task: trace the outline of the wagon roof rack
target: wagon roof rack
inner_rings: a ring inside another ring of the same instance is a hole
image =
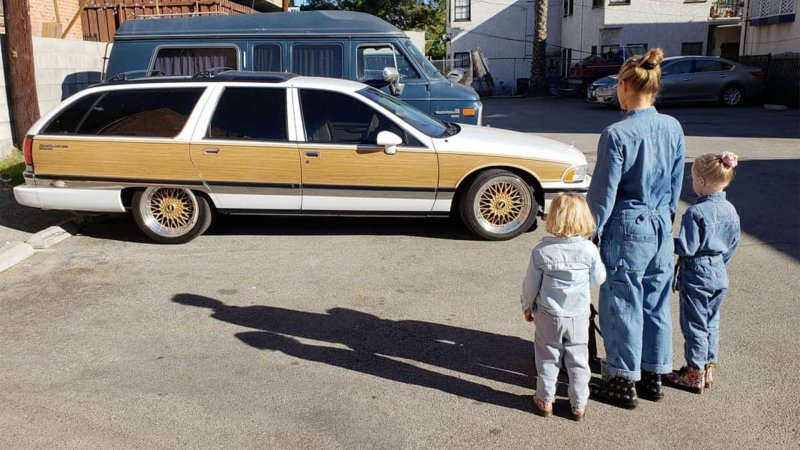
[[[142,70],[120,73],[109,79],[106,83],[121,84],[141,84],[202,81],[211,82],[239,81],[244,82],[279,83],[288,81],[298,76],[297,74],[285,72],[257,72],[228,70],[228,68],[213,68],[206,69],[192,76],[180,75],[182,76],[164,76],[163,72]],[[158,72],[161,74],[154,76],[148,76],[131,78],[129,74],[136,73],[146,73],[149,72]]]
[[[108,80],[106,82],[112,82],[127,81],[131,79],[131,75],[136,74],[144,74],[143,77],[150,77],[154,76],[157,77],[166,75],[163,71],[157,70],[145,70],[135,70],[118,73]]]

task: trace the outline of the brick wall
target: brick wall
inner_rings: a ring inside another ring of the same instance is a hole
[[[33,37],[41,37],[42,33],[43,23],[56,22],[56,16],[54,4],[55,0],[28,0],[30,9],[30,14]],[[65,30],[69,22],[78,10],[79,0],[57,0],[62,30]],[[67,35],[67,39],[83,39],[80,16]],[[0,19],[0,33],[6,33],[1,20]],[[2,12],[2,7],[0,4],[0,12]]]
[[[33,42],[35,73],[40,114],[44,115],[68,96],[92,84],[99,82],[100,73],[103,69],[103,57],[106,51],[106,43],[102,43],[34,37]],[[9,156],[12,146],[10,115],[6,89],[5,74],[0,75],[0,158]],[[0,35],[0,52],[5,59],[5,35]],[[2,60],[0,59],[0,71],[5,71]]]

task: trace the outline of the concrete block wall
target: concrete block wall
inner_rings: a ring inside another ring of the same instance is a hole
[[[33,41],[35,73],[40,114],[44,115],[66,98],[92,84],[99,82],[103,66],[103,58],[106,53],[106,43],[100,43],[75,40],[33,37]],[[12,148],[11,126],[5,75],[0,78],[0,157],[8,156]],[[3,40],[0,49],[4,55],[6,48]],[[5,69],[0,60],[0,66],[5,74]]]

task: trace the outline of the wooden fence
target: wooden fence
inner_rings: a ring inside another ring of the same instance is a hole
[[[227,15],[256,13],[255,9],[227,0],[161,0],[157,2],[153,0],[88,0],[82,14],[83,40],[108,42],[112,41],[117,28],[126,20],[147,18],[170,17],[183,17],[203,15]]]

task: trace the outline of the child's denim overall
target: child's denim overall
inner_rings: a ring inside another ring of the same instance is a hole
[[[640,380],[642,369],[656,373],[669,373],[672,368],[672,330],[669,306],[670,288],[673,275],[673,250],[672,223],[680,195],[684,169],[684,136],[680,124],[672,117],[660,114],[652,107],[626,112],[624,119],[603,130],[598,148],[598,156],[587,198],[597,224],[601,240],[601,255],[609,276],[599,293],[600,327],[603,335],[609,374],[631,380]]]
[[[680,234],[675,240],[675,252],[679,257],[680,269],[678,279],[680,294],[680,324],[685,341],[684,350],[687,364],[699,370],[704,370],[706,363],[716,363],[719,339],[720,308],[728,287],[728,277],[726,268],[738,246],[740,235],[740,221],[735,209],[727,200],[724,191],[700,197],[694,206],[690,207],[683,216]]]

